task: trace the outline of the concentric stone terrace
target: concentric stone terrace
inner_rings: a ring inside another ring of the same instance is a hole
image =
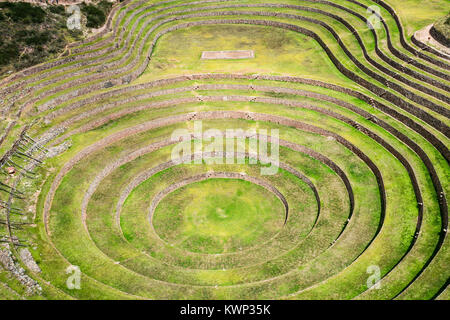
[[[22,220],[31,224],[19,229],[4,227],[11,236],[26,240],[41,272],[27,271],[41,286],[45,298],[123,299],[449,299],[449,262],[448,217],[449,175],[450,57],[425,45],[412,43],[409,36],[449,9],[446,0],[425,8],[416,0],[407,1],[410,10],[402,16],[402,1],[336,0],[269,1],[218,0],[182,1],[135,0],[121,2],[113,10],[103,31],[81,43],[73,44],[62,57],[9,76],[0,82],[1,106],[3,117],[0,151],[6,152],[26,124],[33,124],[27,133],[50,151],[31,182],[25,175],[7,176],[5,183],[14,183],[25,196],[13,200],[14,206],[26,212],[25,218],[7,214],[11,222]],[[172,135],[181,130],[189,132],[189,147],[201,141],[201,148],[179,162],[173,161],[173,151],[178,142]],[[263,174],[269,160],[251,150],[251,144],[279,145],[278,170],[273,174]],[[203,51],[253,50],[253,59],[200,59]],[[226,130],[241,129],[246,151],[240,154],[226,148]],[[0,273],[0,297],[19,297],[24,294],[18,284]],[[212,137],[194,134],[194,127],[200,123],[203,131],[225,136],[221,150],[207,150]],[[66,285],[72,265],[81,271],[81,288],[72,290]],[[419,9],[426,12],[423,19],[411,13]],[[10,241],[13,253],[20,248]]]

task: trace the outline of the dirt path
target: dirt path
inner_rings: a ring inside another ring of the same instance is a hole
[[[418,31],[414,34],[415,38],[426,45],[430,46],[435,49],[440,51],[440,52],[445,54],[449,56],[450,59],[450,48],[447,47],[443,45],[433,38],[430,33],[430,29],[431,29],[433,25],[431,24],[422,29]]]

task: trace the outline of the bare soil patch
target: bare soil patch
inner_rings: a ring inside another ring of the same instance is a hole
[[[234,51],[203,51],[201,59],[249,59],[254,58],[254,51],[252,50],[238,50]]]

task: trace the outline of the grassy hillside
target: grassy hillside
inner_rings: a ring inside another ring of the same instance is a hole
[[[25,265],[26,273],[43,287],[37,297],[27,293],[27,284],[0,273],[0,299],[370,299],[447,299],[449,272],[448,201],[450,194],[450,94],[450,60],[440,53],[414,44],[411,34],[445,15],[447,0],[433,0],[426,6],[419,0],[347,0],[127,0],[116,6],[106,27],[87,40],[70,46],[66,55],[0,80],[0,132],[0,155],[12,150],[4,163],[15,166],[19,174],[1,173],[0,200],[13,204],[0,211],[0,240],[8,241],[13,255],[18,256],[19,244],[27,245],[41,273]],[[238,60],[201,60],[202,51],[254,50],[254,58]],[[83,23],[95,25],[102,17],[88,5],[79,7],[88,16]],[[382,24],[367,24],[368,7],[378,5]],[[74,267],[78,268],[81,286],[76,291],[67,282]],[[21,170],[30,164],[38,166],[29,172]],[[269,166],[278,169],[272,174],[265,173]],[[25,137],[21,132],[30,125]]]
[[[2,30],[2,36],[0,39],[0,74],[4,75],[16,71],[35,65],[61,54],[68,43],[74,41],[79,40],[83,38],[83,32],[79,30],[68,30],[66,23],[67,19],[70,15],[66,11],[65,7],[61,5],[42,7],[23,2],[11,3],[0,3],[0,30]],[[112,4],[106,1],[102,1],[97,4],[81,4],[82,22],[86,28],[97,28],[103,25],[112,6]]]
[[[433,27],[430,31],[434,38],[440,42],[448,47],[450,47],[450,14],[449,14],[436,22]]]

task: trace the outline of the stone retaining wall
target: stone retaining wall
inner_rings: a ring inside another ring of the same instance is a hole
[[[442,114],[448,113],[448,110],[442,107],[430,102],[423,98],[414,94],[394,83],[388,82],[382,77],[374,73],[371,74],[370,73],[371,71],[358,62],[355,58],[353,58],[354,62],[358,64],[363,70],[367,71],[373,77],[389,86],[391,86],[399,92],[404,95],[424,105],[427,105],[434,110]],[[91,79],[97,79],[106,76],[110,76],[121,72],[126,71],[126,67],[118,70],[111,71],[110,74],[94,75]],[[288,17],[292,17],[294,15],[278,14],[274,14],[278,16]],[[206,16],[216,15],[220,14],[221,15],[225,13],[206,13]],[[270,15],[272,14],[258,12],[253,14],[262,15]],[[167,30],[164,32],[159,34],[153,42],[153,46],[159,36],[167,32]],[[175,18],[167,19],[173,21],[177,20],[182,17]],[[114,82],[110,82],[102,85],[114,85]],[[437,92],[434,96],[442,98]],[[205,16],[205,14],[203,13],[194,16]],[[127,77],[126,81],[130,81],[130,77]],[[185,17],[192,17],[192,15],[182,16]],[[139,74],[142,69],[146,68],[139,68]],[[77,83],[71,83],[71,85],[77,85]],[[137,75],[133,74],[131,77],[132,78]],[[229,12],[230,15],[234,14],[233,12]],[[64,89],[66,87],[61,87],[60,90]],[[52,93],[52,92],[47,92],[46,95]],[[390,98],[395,97],[393,94]],[[65,86],[68,87],[69,83]],[[337,37],[338,42],[340,41]],[[142,50],[142,45],[140,49]],[[55,90],[53,92],[56,92],[56,88]],[[38,97],[42,98],[43,96]],[[395,100],[399,101],[398,99]]]

